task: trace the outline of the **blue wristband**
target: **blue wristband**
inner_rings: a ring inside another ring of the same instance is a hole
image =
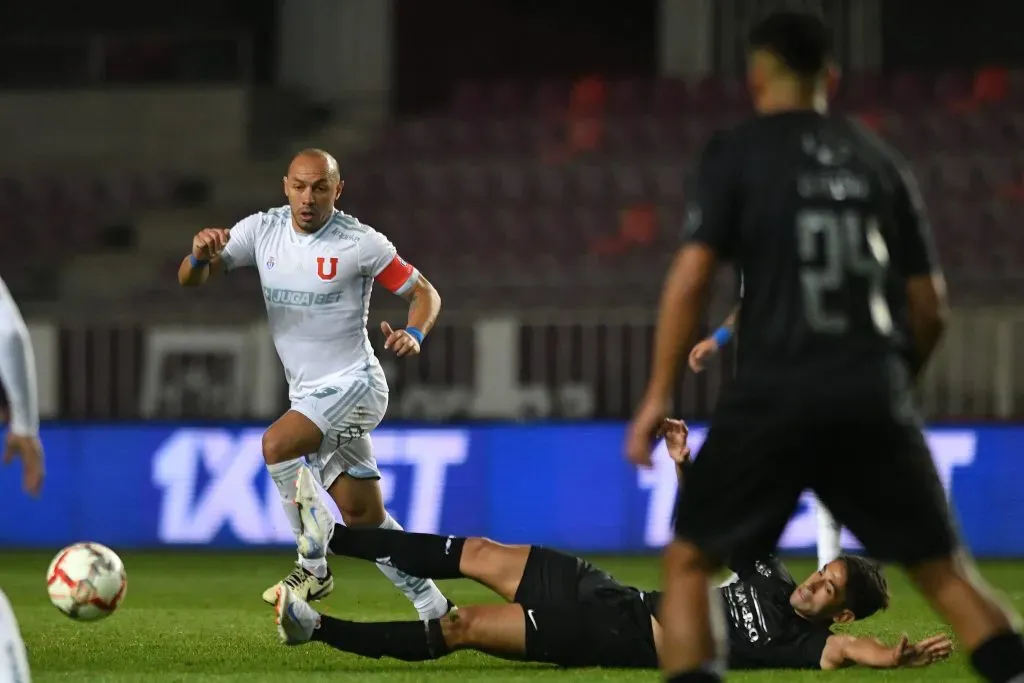
[[[713,339],[719,347],[724,347],[731,339],[733,335],[732,330],[725,326],[722,326],[715,331],[711,338]]]
[[[419,329],[413,326],[405,327],[405,331],[417,341],[417,343],[422,345],[425,336],[423,332]]]
[[[190,254],[189,259],[190,265],[194,268],[204,267],[209,264],[208,260],[197,259],[194,254]]]

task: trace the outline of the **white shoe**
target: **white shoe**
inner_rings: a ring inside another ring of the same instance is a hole
[[[296,496],[295,503],[299,510],[303,530],[297,541],[299,555],[308,559],[317,559],[326,557],[328,546],[334,532],[335,520],[330,510],[323,504],[309,468],[302,467],[296,482]]]
[[[315,629],[319,624],[320,616],[308,603],[296,597],[286,585],[280,585],[277,591],[275,606],[277,627],[279,638],[284,645],[298,645],[309,641]]]
[[[281,582],[266,589],[262,597],[265,602],[272,605],[276,604],[278,600],[278,587],[287,587],[298,599],[305,601],[316,601],[324,598],[332,592],[334,587],[333,575],[328,568],[328,574],[322,579],[317,577],[297,563],[290,574]]]

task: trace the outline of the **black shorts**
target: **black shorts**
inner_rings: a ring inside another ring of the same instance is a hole
[[[912,418],[888,417],[884,414],[866,418],[812,418],[754,410],[725,403],[713,418],[706,440],[686,474],[677,499],[674,523],[676,538],[691,541],[721,563],[740,555],[758,557],[773,551],[804,490],[813,489],[838,522],[849,529],[875,559],[906,564],[947,556],[958,546],[946,497],[919,424]]]
[[[530,661],[544,662],[571,667],[654,668],[658,665],[651,624],[651,614],[639,590],[624,585],[584,560],[545,548],[534,546],[531,550],[514,602],[522,605],[526,619],[526,658]]]

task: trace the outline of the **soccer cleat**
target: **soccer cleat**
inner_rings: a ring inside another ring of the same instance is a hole
[[[308,559],[317,559],[326,557],[329,543],[334,533],[335,520],[331,512],[322,502],[309,468],[302,467],[296,482],[296,498],[295,503],[299,510],[303,530],[297,541],[299,555]]]
[[[329,571],[323,579],[318,578],[300,565],[297,562],[290,574],[281,582],[267,589],[263,594],[263,600],[267,603],[273,605],[278,601],[278,588],[284,585],[297,598],[307,602],[323,599],[333,591],[334,585],[333,574]]]
[[[319,623],[320,615],[306,602],[295,596],[290,588],[282,584],[277,588],[275,604],[276,620],[279,638],[284,645],[298,645],[308,642]]]

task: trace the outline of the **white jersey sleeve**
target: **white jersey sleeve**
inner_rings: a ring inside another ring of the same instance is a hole
[[[38,389],[34,354],[30,336],[19,309],[4,282],[0,278],[0,375],[10,408],[10,428],[13,433],[21,435],[38,435],[39,426]]]
[[[256,236],[261,225],[264,213],[257,213],[249,216],[236,223],[231,229],[229,240],[220,256],[226,271],[242,267],[253,266],[256,262]]]
[[[358,267],[362,275],[371,277],[391,291],[400,295],[405,294],[419,280],[419,272],[399,256],[396,248],[385,235],[367,226],[367,230],[358,243]]]
[[[377,277],[394,259],[397,255],[397,249],[385,235],[367,226],[367,230],[358,243],[358,266],[363,276]]]
[[[0,590],[0,683],[31,683],[31,677],[24,643],[12,608],[6,596]]]

